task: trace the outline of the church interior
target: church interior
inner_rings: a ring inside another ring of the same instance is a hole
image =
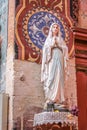
[[[87,130],[87,70],[87,0],[0,0],[0,6],[1,4],[0,13],[0,108],[0,130]],[[41,75],[42,53],[42,49],[47,36],[49,31],[50,25],[55,22],[59,24],[62,37],[65,41],[66,45],[68,48],[69,59],[68,64],[68,74],[67,78],[65,82],[64,91],[66,101],[68,108],[68,112],[64,111],[54,110],[54,104],[48,104],[46,112],[43,108],[44,108],[45,97],[43,88],[43,84],[41,82]]]

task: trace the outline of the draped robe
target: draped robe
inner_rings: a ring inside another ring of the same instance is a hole
[[[46,100],[48,100],[56,102],[58,99],[61,102],[65,100],[64,97],[64,86],[65,74],[65,70],[67,66],[68,54],[68,49],[63,39],[61,38],[63,37],[56,37],[57,41],[57,43],[59,47],[54,47],[56,48],[51,49],[51,47],[54,43],[55,42],[54,37],[51,38],[46,40],[46,41],[43,47],[42,55],[42,59],[41,76],[41,82],[43,82],[43,84],[45,95]]]

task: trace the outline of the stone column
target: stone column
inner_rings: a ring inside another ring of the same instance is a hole
[[[74,28],[74,32],[75,48],[75,55],[76,67],[76,71],[77,87],[77,99],[79,111],[78,120],[78,124],[79,130],[87,130],[87,123],[86,125],[87,117],[87,31],[86,29],[76,28],[75,30]]]
[[[14,61],[13,63],[14,57],[14,30],[15,26],[14,28],[15,24],[15,0],[9,0],[9,4],[8,17],[8,43],[7,52],[7,56],[6,71],[6,93],[10,94],[9,95],[9,111],[8,126],[8,130],[12,130],[13,126],[13,98],[14,84]]]

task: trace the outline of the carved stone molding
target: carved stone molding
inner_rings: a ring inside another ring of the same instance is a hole
[[[83,39],[85,43],[86,40],[87,42],[87,29],[80,28],[74,27],[76,28],[72,28],[74,36],[74,40],[80,40],[80,43]]]
[[[75,50],[76,54],[82,54],[87,55],[87,50],[79,50],[77,49]]]
[[[83,67],[83,65],[81,68],[81,65],[77,65],[76,68],[77,73],[78,71],[83,72],[86,74],[87,74],[87,67]],[[79,66],[80,66],[80,67],[79,68]]]
[[[82,71],[86,73],[87,75],[87,29],[75,28],[73,29],[74,35],[75,46],[75,50],[76,64],[76,70],[78,71]]]

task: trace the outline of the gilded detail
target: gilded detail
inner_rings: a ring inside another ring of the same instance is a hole
[[[62,13],[63,9],[63,4],[62,0],[61,0],[59,4],[57,1],[58,0],[54,0],[53,4],[52,2],[52,7],[54,4],[54,9],[60,8],[59,9],[61,10]]]

